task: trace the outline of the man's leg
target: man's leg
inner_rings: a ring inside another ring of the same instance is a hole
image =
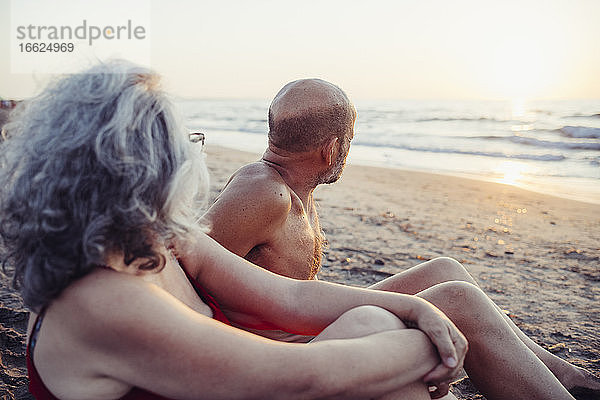
[[[330,325],[311,341],[312,343],[324,340],[355,338],[369,335],[389,330],[402,329],[406,329],[404,323],[393,314],[383,309],[373,306],[363,306],[352,309],[346,312]],[[381,400],[403,399],[426,400],[430,400],[427,386],[421,382],[416,382],[402,388],[397,392],[386,395]],[[441,400],[456,400],[456,397],[450,393]]]
[[[463,265],[451,258],[440,257],[418,265],[375,284],[369,287],[371,289],[410,294],[414,294],[440,283],[452,281],[463,281],[478,286],[476,282]],[[492,302],[510,327],[526,346],[548,367],[564,386],[570,389],[577,387],[588,388],[600,391],[600,380],[589,372],[579,367],[573,365],[549,352],[537,344],[521,331],[508,316],[504,314],[498,306]],[[463,311],[465,315],[470,315],[468,304]]]
[[[470,283],[453,281],[436,285],[417,294],[435,305],[453,321],[469,342],[469,350],[465,359],[465,369],[477,388],[483,392],[487,399],[516,399],[525,396],[529,399],[573,399],[566,389],[552,373],[530,349],[520,339],[503,317],[501,312],[482,290]]]
[[[408,294],[415,294],[439,283],[450,281],[463,281],[476,284],[475,280],[461,264],[452,258],[444,257],[440,257],[417,265],[383,280],[369,287],[369,289],[387,291]]]

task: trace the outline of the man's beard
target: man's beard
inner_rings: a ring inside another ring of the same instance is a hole
[[[330,184],[336,182],[341,176],[345,166],[347,154],[347,152],[341,152],[338,156],[332,168],[325,174],[319,179],[319,184]]]

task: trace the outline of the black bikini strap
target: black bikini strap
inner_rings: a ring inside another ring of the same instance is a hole
[[[37,316],[29,339],[29,344],[30,354],[33,354],[33,351],[37,342],[37,337],[39,333],[46,310],[46,308],[43,308]]]

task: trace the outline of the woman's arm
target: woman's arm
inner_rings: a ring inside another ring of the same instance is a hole
[[[307,334],[316,334],[349,309],[363,305],[375,305],[388,310],[410,325],[416,326],[428,336],[436,347],[445,365],[452,368],[462,364],[467,348],[467,343],[464,337],[449,319],[435,307],[426,301],[415,296],[356,288],[319,281],[299,281],[276,275],[256,266],[228,251],[208,236],[203,235],[194,242],[178,248],[180,256],[189,272],[193,274],[217,300],[229,317],[240,325],[257,326],[269,324],[288,331]]]
[[[377,397],[417,380],[437,364],[437,356],[427,337],[421,331],[409,329],[391,331],[356,339],[325,341],[313,344],[289,344],[272,341],[227,326],[195,312],[163,290],[136,277],[110,271],[103,271],[89,281],[78,284],[80,294],[53,305],[54,315],[63,314],[70,336],[77,332],[76,344],[69,347],[77,349],[76,363],[81,361],[87,375],[104,376],[172,398],[249,399],[277,398],[298,399],[331,397],[348,398],[370,398]]]

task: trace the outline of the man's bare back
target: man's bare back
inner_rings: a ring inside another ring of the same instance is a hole
[[[286,183],[274,165],[262,160],[240,168],[231,178],[221,193],[205,215],[203,220],[209,224],[209,235],[231,251],[258,265],[278,274],[297,279],[314,279],[321,264],[322,247],[323,239],[317,213],[311,196],[305,204],[299,197]]]

